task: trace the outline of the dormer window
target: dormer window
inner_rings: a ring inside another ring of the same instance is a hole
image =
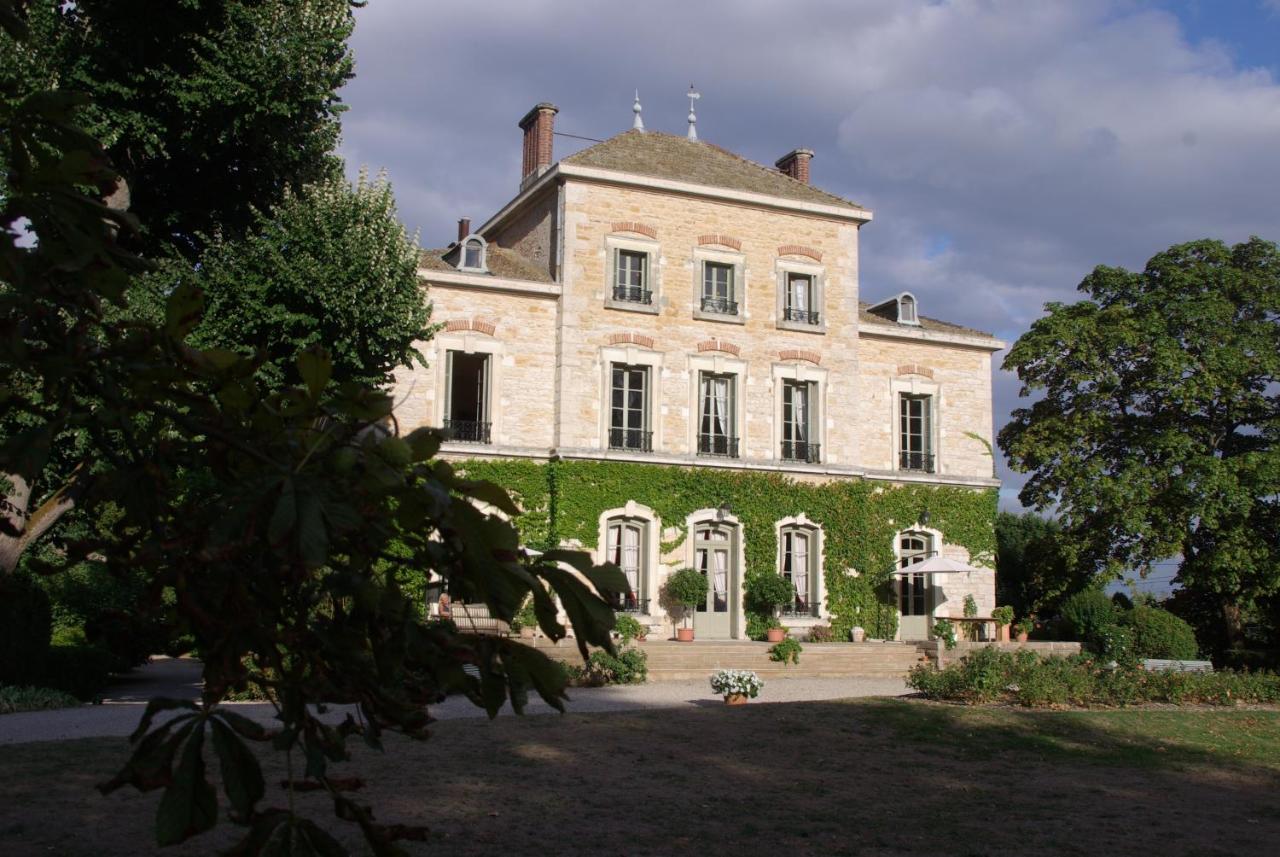
[[[919,324],[916,308],[916,300],[912,295],[905,293],[898,297],[898,319],[899,323],[917,325]]]
[[[459,271],[487,272],[486,261],[487,244],[483,238],[477,235],[471,235],[463,240],[460,257]]]

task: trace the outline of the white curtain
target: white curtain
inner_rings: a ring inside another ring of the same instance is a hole
[[[791,279],[791,301],[792,309],[802,313],[808,311],[808,303],[809,291],[807,278],[796,277]]]
[[[727,570],[727,551],[717,549],[714,553],[714,561],[715,565],[713,581],[714,595],[714,609],[719,612],[727,609],[727,593],[728,589]]]
[[[622,560],[619,564],[623,571],[627,581],[631,599],[638,599],[640,584],[640,535],[639,528],[632,526],[623,527]]]
[[[798,443],[803,443],[807,441],[808,418],[807,413],[807,399],[808,387],[804,385],[797,385],[793,387],[792,400],[792,411],[794,431],[794,440]]]
[[[725,437],[729,436],[729,384],[728,379],[722,378],[712,379],[711,385],[712,397],[713,434]]]
[[[800,603],[807,607],[809,603],[808,560],[808,536],[796,532],[792,537],[792,581]]]

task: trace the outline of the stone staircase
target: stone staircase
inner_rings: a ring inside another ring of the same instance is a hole
[[[748,641],[700,641],[680,643],[669,640],[649,640],[638,644],[648,655],[648,673],[650,681],[705,679],[718,669],[747,669],[755,671],[761,678],[905,677],[909,669],[926,658],[926,654],[914,643],[889,642],[839,643],[803,643],[798,664],[783,665],[768,658],[769,643]],[[550,656],[572,663],[582,662],[576,646],[570,640],[555,644],[544,639],[530,641]]]

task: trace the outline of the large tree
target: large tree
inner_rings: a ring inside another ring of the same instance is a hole
[[[995,526],[996,538],[997,602],[1011,606],[1019,617],[1035,615],[1046,618],[1054,616],[1062,599],[1084,588],[1090,582],[1090,576],[1069,563],[1059,543],[1060,525],[1055,521],[1032,512],[1020,514],[1001,512],[997,517]]]
[[[1239,608],[1280,591],[1280,252],[1275,244],[1255,238],[1232,247],[1211,239],[1175,246],[1153,257],[1142,272],[1099,266],[1078,287],[1089,298],[1070,305],[1055,303],[1012,348],[1003,366],[1018,373],[1023,395],[1040,397],[1029,407],[1017,409],[998,439],[1014,468],[1031,474],[1021,494],[1023,504],[1040,509],[1055,508],[1074,561],[1109,576],[1131,567],[1144,570],[1159,560],[1181,557],[1176,583],[1212,600],[1220,617],[1223,642],[1239,643]]]
[[[362,175],[354,187],[339,175],[288,193],[280,204],[256,216],[253,228],[241,240],[215,240],[205,253],[198,268],[186,268],[180,280],[200,288],[205,294],[205,314],[192,339],[203,347],[246,347],[257,350],[264,360],[262,379],[277,385],[297,382],[293,361],[300,350],[320,344],[332,354],[334,379],[380,386],[388,382],[393,369],[419,358],[414,344],[431,336],[429,307],[417,278],[418,249],[398,220],[391,185],[381,176],[371,183]]]
[[[341,172],[334,152],[340,131],[340,89],[353,74],[353,61],[346,42],[353,26],[352,0],[40,0],[32,0],[27,6],[32,38],[0,48],[8,69],[2,73],[30,84],[86,93],[91,103],[81,120],[101,142],[132,191],[132,206],[145,228],[132,242],[153,257],[159,247],[195,259],[208,235],[238,235],[254,222],[253,205],[264,209],[280,202],[286,190]]]

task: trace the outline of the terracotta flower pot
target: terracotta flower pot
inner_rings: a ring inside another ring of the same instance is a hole
[[[728,705],[744,705],[748,703],[749,699],[745,694],[738,694],[730,694],[725,697],[725,703]]]
[[[678,628],[676,632],[676,637],[679,642],[692,642],[694,639],[694,629],[690,628]]]
[[[782,642],[786,636],[786,629],[782,628],[768,628],[766,632],[767,642],[774,643]]]
[[[1016,634],[1016,641],[1019,643],[1024,643],[1028,642],[1029,636],[1028,632],[1022,631]]]

